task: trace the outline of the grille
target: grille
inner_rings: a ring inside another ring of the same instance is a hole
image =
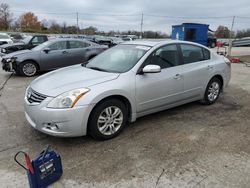
[[[46,96],[39,93],[31,89],[29,89],[27,93],[27,100],[31,103],[41,103],[42,101],[46,99]]]

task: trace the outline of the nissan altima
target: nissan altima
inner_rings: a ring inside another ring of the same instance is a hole
[[[161,42],[157,41],[131,41],[116,46],[104,52],[87,62],[81,65],[76,65],[51,72],[34,80],[26,90],[25,99],[25,115],[27,120],[32,127],[44,133],[55,136],[69,137],[82,136],[88,134],[99,140],[111,139],[120,133],[128,122],[133,122],[140,117],[187,103],[194,101],[199,101],[204,104],[210,105],[216,102],[222,92],[228,84],[231,76],[231,68],[230,61],[226,58],[210,51],[208,48],[195,43],[179,41],[167,41]]]

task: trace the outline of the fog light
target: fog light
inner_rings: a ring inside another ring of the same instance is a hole
[[[53,123],[46,123],[42,124],[46,127],[45,128],[55,131],[59,129],[58,125],[57,124],[52,122]]]

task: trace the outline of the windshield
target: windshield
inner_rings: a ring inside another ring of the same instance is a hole
[[[33,48],[32,51],[39,51],[43,49],[51,43],[52,42],[49,41],[45,42]]]
[[[109,72],[119,73],[123,73],[128,71],[129,70],[134,67],[134,66],[140,59],[150,48],[151,47],[136,45],[119,45],[117,46],[112,48],[104,52],[97,56],[89,62],[86,66],[87,68],[91,68],[97,70]]]
[[[32,37],[33,36],[28,36],[21,41],[24,42],[26,44],[28,44]]]
[[[0,39],[10,39],[10,37],[8,35],[4,34],[0,34]]]

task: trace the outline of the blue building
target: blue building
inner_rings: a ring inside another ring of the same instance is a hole
[[[208,37],[209,25],[204,24],[190,23],[184,23],[180,25],[176,25],[172,26],[172,39],[177,40],[191,41],[194,42],[207,46],[209,45],[208,42]]]

